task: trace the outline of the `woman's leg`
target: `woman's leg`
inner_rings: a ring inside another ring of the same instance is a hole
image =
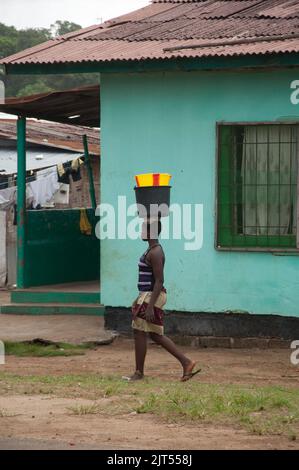
[[[195,364],[192,360],[186,357],[176,346],[171,339],[163,335],[159,335],[155,333],[150,333],[150,337],[155,343],[160,345],[180,362],[183,368],[184,375],[188,373],[194,368]]]
[[[136,368],[136,372],[140,374],[143,378],[144,372],[144,368],[145,360],[147,349],[147,336],[145,332],[134,329],[135,350]]]

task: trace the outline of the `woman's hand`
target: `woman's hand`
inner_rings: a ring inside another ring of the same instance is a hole
[[[137,302],[138,300],[138,298],[135,300],[134,301],[131,308],[133,314],[136,312],[138,304]]]
[[[145,317],[146,321],[151,322],[152,322],[156,319],[155,318],[154,308],[149,305],[148,305],[146,310],[145,313]]]

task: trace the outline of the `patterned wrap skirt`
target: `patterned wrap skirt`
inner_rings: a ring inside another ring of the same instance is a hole
[[[137,306],[133,313],[132,328],[141,331],[148,333],[155,333],[160,335],[164,335],[164,311],[163,309],[167,301],[167,295],[166,290],[162,290],[158,298],[154,307],[154,319],[152,322],[148,322],[145,318],[145,312],[149,303],[151,298],[152,292],[141,292],[137,300]]]

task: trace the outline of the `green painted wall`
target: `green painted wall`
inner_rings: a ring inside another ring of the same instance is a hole
[[[50,210],[46,211],[27,211],[27,243],[25,273],[25,283],[26,287],[69,282],[96,280],[100,278],[100,242],[94,235],[88,236],[81,234],[80,229],[80,210]],[[93,215],[93,210],[88,210],[88,217],[94,228],[98,219]]]
[[[204,246],[199,252],[184,251],[183,241],[164,241],[167,258],[166,271],[166,286],[169,292],[168,309],[199,312],[244,311],[260,314],[275,314],[299,316],[299,257],[291,255],[281,256],[265,253],[217,252],[214,247],[215,213],[215,188],[216,121],[271,121],[283,119],[299,119],[299,107],[290,103],[290,82],[299,78],[299,69],[277,71],[227,72],[183,72],[128,74],[103,74],[101,80],[102,126],[102,201],[116,204],[118,195],[127,195],[129,203],[134,202],[134,173],[161,171],[170,172],[173,176],[172,202],[204,203]],[[101,256],[102,302],[108,306],[129,306],[136,293],[137,262],[145,247],[142,241],[104,240],[101,245]]]

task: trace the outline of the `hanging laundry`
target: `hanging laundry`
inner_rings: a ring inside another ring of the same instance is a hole
[[[0,190],[0,209],[3,210],[9,207],[15,203],[16,199],[16,192],[17,188],[15,187],[10,187],[12,188],[8,188]]]
[[[8,188],[9,184],[8,183],[8,176],[6,175],[1,175],[0,173],[0,189],[4,189]]]
[[[92,227],[88,219],[87,213],[86,209],[81,209],[80,212],[80,230],[82,234],[89,235],[89,237],[92,233]]]
[[[83,159],[82,161],[79,157],[78,159],[72,161],[71,168],[71,174],[73,182],[76,182],[81,180],[81,174],[80,167],[83,163]]]
[[[70,176],[72,176],[72,180],[75,182],[81,180],[81,175],[80,166],[84,163],[82,159],[78,158],[70,162],[65,162],[67,163],[57,165],[58,181],[59,182],[65,184],[70,184]]]
[[[70,174],[68,169],[67,166],[67,162],[66,164],[62,164],[62,163],[57,165],[58,181],[60,183],[66,184],[70,184],[69,178]]]
[[[54,203],[57,204],[69,205],[69,200],[70,186],[66,184],[60,184],[60,186],[59,190],[55,193],[54,198]]]
[[[47,168],[36,171],[36,179],[45,178],[49,176],[51,176],[56,173],[56,168],[54,167],[49,167],[51,168]]]
[[[58,178],[56,166],[48,169],[40,171],[36,173],[36,181],[29,183],[29,187],[33,194],[33,201],[32,205],[35,210],[38,206],[42,207],[51,203],[53,199],[54,194],[59,190],[60,186],[58,182]]]
[[[33,203],[34,199],[34,195],[30,187],[30,184],[27,184],[26,187],[26,207],[29,208],[29,207],[32,208]]]
[[[14,204],[13,209],[13,226],[17,226],[17,204]]]

